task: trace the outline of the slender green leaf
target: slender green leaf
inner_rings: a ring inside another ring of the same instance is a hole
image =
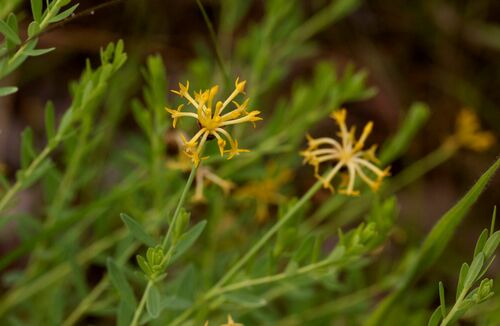
[[[497,248],[500,242],[500,231],[496,231],[496,232],[492,234],[488,240],[486,242],[483,248],[483,252],[486,259],[490,258],[493,255]]]
[[[80,4],[76,4],[71,7],[58,14],[49,20],[50,23],[55,23],[63,20],[70,16],[76,10],[79,5]]]
[[[53,48],[41,49],[37,49],[25,50],[23,53],[28,56],[34,56],[32,57],[43,55],[52,51],[55,50],[55,47],[51,47]]]
[[[153,272],[146,260],[145,258],[140,255],[137,255],[136,258],[139,266],[147,276],[149,276],[153,274]]]
[[[123,301],[128,305],[130,309],[135,309],[136,305],[137,305],[135,297],[133,291],[121,269],[118,266],[112,258],[108,258],[107,263],[108,273],[112,284],[116,288],[120,295]]]
[[[442,318],[441,311],[441,307],[437,307],[436,309],[431,316],[429,322],[428,321],[428,326],[438,326]]]
[[[467,263],[463,263],[460,270],[456,293],[456,299],[457,301],[464,288],[464,282],[469,270],[469,266]]]
[[[176,246],[175,251],[170,262],[174,262],[177,259],[193,245],[203,231],[206,225],[206,219],[197,224],[187,232],[181,236]]]
[[[442,216],[438,222],[433,228],[421,247],[418,261],[411,272],[412,276],[428,268],[437,260],[444,250],[459,224],[464,218],[472,206],[486,187],[493,176],[496,172],[500,165],[500,158],[482,175],[476,183],[462,199]]]
[[[117,326],[129,326],[133,316],[134,312],[134,311],[126,302],[122,300],[119,304],[118,306],[117,313]]]
[[[477,280],[477,278],[481,271],[484,263],[484,255],[483,253],[479,253],[473,260],[471,264],[468,272],[464,282],[464,288],[467,289]]]
[[[481,251],[482,253],[485,244],[488,239],[489,235],[489,231],[490,230],[486,229],[480,234],[480,236],[477,241],[476,244],[474,252],[474,257],[478,255]]]
[[[28,127],[23,132],[21,138],[21,165],[23,169],[26,169],[30,163],[36,156],[36,155],[33,144],[33,133],[32,129]]]
[[[418,275],[433,265],[443,252],[456,229],[480,195],[496,172],[500,165],[500,159],[498,159],[479,179],[464,197],[441,217],[424,241],[411,265],[404,276],[401,284],[395,291],[384,299],[380,303],[367,320],[365,324],[371,326],[380,325],[396,302],[402,296]]]
[[[30,23],[28,27],[28,37],[32,38],[36,36],[40,31],[40,26],[38,22],[34,21]]]
[[[16,87],[0,87],[0,97],[10,95],[17,92],[18,90],[18,88]]]
[[[42,12],[42,7],[43,5],[42,0],[31,0],[31,7],[33,18],[36,22],[40,23],[41,22]]]
[[[15,44],[18,45],[21,43],[21,40],[17,34],[5,21],[1,20],[0,21],[0,33],[2,34],[9,40]]]
[[[428,120],[430,113],[430,109],[426,104],[417,102],[412,105],[401,126],[398,130],[398,133],[394,136],[382,147],[379,158],[382,165],[386,165],[403,154],[413,141],[417,133]]]
[[[126,214],[122,213],[120,216],[122,220],[128,229],[131,234],[139,241],[150,247],[152,247],[156,246],[156,241],[150,236],[147,233],[139,223],[135,220]]]
[[[444,287],[442,282],[439,282],[439,292],[440,306],[441,314],[443,318],[446,316],[446,309],[445,296]]]
[[[159,316],[160,312],[160,306],[161,298],[160,293],[156,286],[154,285],[153,285],[150,290],[147,297],[146,302],[146,307],[149,314],[152,318],[156,318]]]

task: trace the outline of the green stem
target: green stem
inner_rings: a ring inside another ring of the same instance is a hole
[[[211,22],[205,10],[203,5],[200,0],[195,0],[203,16],[204,21],[207,26],[212,43],[215,51],[217,64],[218,64],[224,78],[226,86],[230,85],[230,82],[227,70],[225,68],[222,57],[220,49],[218,43],[215,31]]]
[[[277,274],[254,279],[250,279],[240,282],[231,284],[227,286],[219,288],[216,292],[212,292],[210,298],[218,295],[226,293],[253,286],[271,283],[281,281],[285,279],[292,278],[314,271],[314,270],[323,268],[334,263],[331,259],[325,259],[320,262],[304,266],[300,268],[294,272],[284,272]]]
[[[70,326],[75,324],[78,320],[92,305],[107,287],[109,283],[109,279],[105,276],[80,303],[74,311],[66,318],[62,324],[62,326]]]
[[[458,310],[458,308],[461,304],[468,292],[469,288],[465,289],[463,289],[460,295],[457,299],[453,307],[452,308],[443,320],[440,325],[441,326],[445,326],[449,325],[454,318]]]
[[[398,175],[390,184],[389,189],[382,189],[382,193],[394,193],[408,185],[412,183],[416,180],[420,178],[431,170],[443,163],[453,156],[456,151],[451,149],[441,146],[423,158],[413,164],[400,173]]]
[[[204,295],[197,303],[177,317],[172,323],[171,326],[180,325],[194,311],[197,306],[203,304],[207,299],[212,297],[218,293],[224,284],[228,281],[261,249],[264,245],[268,243],[272,236],[276,234],[312,197],[322,186],[322,181],[318,180],[284,216],[270,229],[260,239],[241,259],[237,261],[229,271]]]
[[[53,148],[52,146],[47,146],[35,159],[29,166],[23,174],[23,177],[17,180],[16,182],[8,191],[2,198],[0,201],[0,213],[5,209],[7,205],[17,193],[22,188],[24,180],[28,179],[35,171],[39,166],[48,156],[51,152]],[[0,222],[0,227],[9,220],[4,216],[4,220]]]
[[[193,166],[180,198],[172,219],[170,224],[166,235],[162,243],[162,248],[165,250],[169,242],[172,235],[172,231],[175,227],[177,219],[183,206],[190,188],[194,180],[197,171],[197,167]],[[135,310],[133,319],[130,326],[137,326],[143,310],[145,302],[150,290],[154,284],[155,281],[149,280],[147,284],[146,288],[141,298],[140,304]],[[173,247],[172,246],[164,257],[170,257]]]
[[[148,294],[154,284],[153,280],[149,280],[146,287],[140,302],[134,314],[133,320],[132,321],[130,325],[134,326],[138,325],[139,321],[139,317],[140,318],[145,305]]]
[[[319,179],[286,214],[270,229],[267,232],[240,260],[236,262],[233,266],[216,284],[211,292],[219,288],[223,285],[229,280],[269,241],[271,237],[277,233],[295,214],[296,212],[300,210],[321,187],[323,182]]]

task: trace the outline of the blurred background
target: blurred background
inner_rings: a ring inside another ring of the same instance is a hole
[[[500,2],[495,0],[458,1],[429,0],[413,1],[371,0],[357,2],[350,13],[338,21],[311,36],[305,54],[297,57],[286,73],[285,81],[266,90],[262,95],[268,103],[290,95],[294,79],[311,77],[315,66],[319,61],[334,62],[341,72],[350,63],[368,72],[368,85],[377,89],[376,95],[367,100],[347,105],[353,122],[361,125],[370,120],[375,121],[375,132],[371,140],[378,144],[394,132],[413,101],[427,102],[432,111],[429,121],[404,156],[393,164],[394,173],[436,149],[454,129],[456,116],[461,108],[470,107],[476,112],[484,129],[500,135]],[[99,49],[109,42],[123,39],[132,69],[136,69],[136,77],[122,81],[128,85],[122,95],[125,100],[140,95],[141,87],[139,68],[148,54],[159,53],[164,59],[170,86],[175,89],[177,82],[186,80],[186,72],[206,69],[194,59],[205,55],[215,63],[209,33],[195,1],[133,0],[115,1],[81,0],[75,17],[43,34],[40,39],[41,48],[56,47],[55,51],[43,56],[30,59],[2,83],[20,86],[17,94],[0,99],[0,163],[11,178],[19,166],[20,133],[28,125],[34,129],[39,145],[43,145],[43,108],[47,100],[52,100],[59,111],[69,104],[68,82],[79,77],[88,57],[92,63],[98,61]],[[398,222],[405,230],[404,241],[417,241],[456,200],[461,197],[486,168],[498,157],[500,146],[496,145],[485,152],[478,153],[464,149],[398,195],[402,218]],[[498,175],[479,200],[453,240],[453,251],[460,254],[442,258],[456,265],[471,255],[473,244],[482,229],[489,226],[493,203],[500,203],[500,179]],[[234,40],[247,33],[265,14],[265,1],[248,1],[246,11],[234,21],[234,33],[224,34],[229,20],[220,20],[226,1],[202,1],[218,35],[223,57],[230,67],[232,56],[238,52]],[[40,195],[35,188],[21,193],[19,210],[34,210],[40,203]],[[297,1],[302,17],[310,17],[327,5],[328,0]],[[129,112],[124,117],[119,133],[132,133],[138,129]],[[4,251],[12,245],[7,239],[16,240],[6,228],[0,241]],[[30,13],[29,1],[18,1],[16,12]],[[318,127],[327,133],[334,124],[328,122]],[[261,107],[266,115],[272,115],[272,106]],[[493,272],[498,272],[498,261]],[[21,23],[21,30],[28,28]],[[235,65],[235,73],[241,73]]]

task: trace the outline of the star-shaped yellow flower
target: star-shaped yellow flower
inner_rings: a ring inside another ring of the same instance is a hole
[[[244,100],[241,105],[234,100],[239,94],[244,92],[246,81],[240,81],[237,79],[235,83],[235,89],[227,98],[224,102],[220,101],[213,105],[214,99],[218,91],[218,85],[214,86],[209,90],[194,92],[194,99],[189,92],[189,82],[184,85],[179,82],[179,90],[173,92],[186,99],[188,103],[194,107],[195,112],[182,112],[184,105],[180,105],[176,110],[167,108],[166,109],[171,115],[173,119],[173,127],[175,128],[179,118],[186,117],[197,119],[200,129],[189,141],[184,138],[185,152],[197,167],[201,159],[200,157],[201,151],[207,140],[216,139],[222,157],[226,152],[229,159],[243,152],[248,152],[248,150],[238,148],[238,142],[224,128],[231,125],[262,120],[259,116],[260,111],[254,110],[249,112],[247,111],[249,99]],[[225,109],[227,109],[230,103],[234,104],[234,109],[224,114],[222,114]],[[226,150],[226,145],[229,141],[230,149]]]
[[[324,137],[315,139],[307,135],[308,143],[308,148],[304,151],[300,153],[304,158],[304,162],[314,166],[315,176],[322,181],[324,187],[334,191],[334,189],[331,183],[335,176],[341,173],[342,168],[347,171],[342,175],[344,180],[340,185],[340,193],[348,195],[359,195],[359,191],[354,189],[356,179],[358,177],[374,190],[378,190],[384,177],[389,176],[389,167],[383,170],[375,165],[378,161],[375,155],[376,145],[367,150],[363,149],[365,141],[373,128],[372,121],[366,124],[360,137],[356,141],[355,134],[355,126],[348,130],[345,122],[346,118],[346,111],[342,109],[332,113],[331,116],[335,121],[340,129],[339,135],[341,139],[340,142],[332,138]],[[332,162],[333,168],[325,177],[319,176],[319,169],[321,164],[327,162]]]

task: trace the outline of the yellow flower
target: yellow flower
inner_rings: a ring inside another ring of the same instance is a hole
[[[227,323],[225,324],[220,325],[223,326],[244,326],[243,324],[239,323],[235,323],[230,314],[229,316],[228,314],[227,319]]]
[[[256,204],[256,217],[258,222],[263,222],[269,217],[269,206],[279,204],[286,200],[286,197],[279,192],[280,188],[290,180],[292,175],[291,170],[279,170],[277,166],[273,165],[267,166],[267,177],[262,180],[251,181],[237,190],[235,196],[242,198],[250,198],[255,200]]]
[[[346,111],[342,109],[332,113],[331,116],[335,121],[339,127],[340,131],[338,134],[341,138],[340,142],[332,138],[324,137],[315,139],[307,135],[308,143],[308,148],[304,151],[300,153],[304,158],[304,162],[313,166],[316,178],[322,181],[324,187],[334,191],[334,189],[331,183],[334,177],[340,173],[343,175],[343,181],[340,185],[341,188],[340,193],[348,195],[359,195],[359,191],[354,189],[357,176],[375,191],[379,188],[382,181],[385,177],[389,175],[389,167],[383,170],[375,165],[378,161],[375,155],[376,145],[367,150],[363,149],[365,141],[373,128],[372,121],[366,124],[360,137],[356,141],[355,134],[355,126],[348,130],[345,122],[346,118]],[[332,162],[333,168],[325,177],[319,176],[319,166],[325,162]],[[346,172],[340,172],[344,168]]]
[[[179,82],[179,90],[173,92],[186,99],[188,103],[194,107],[195,112],[182,112],[184,105],[180,105],[176,110],[167,108],[166,109],[171,115],[173,119],[173,127],[175,128],[179,118],[186,117],[190,117],[197,120],[200,129],[189,141],[184,138],[185,152],[197,167],[201,159],[200,154],[206,141],[212,139],[217,139],[217,144],[222,157],[226,152],[229,159],[243,152],[248,152],[248,150],[238,148],[238,143],[224,128],[231,125],[262,120],[259,116],[260,111],[254,110],[249,112],[247,111],[249,99],[244,100],[241,105],[234,100],[239,94],[244,92],[246,81],[240,82],[238,78],[235,83],[235,89],[227,98],[224,102],[220,101],[213,105],[214,99],[218,91],[218,85],[214,86],[209,90],[194,92],[194,99],[189,92],[189,82],[184,85]],[[228,107],[231,102],[235,107],[229,112],[222,114],[224,110]],[[229,141],[230,149],[226,150],[226,145]]]
[[[448,137],[447,141],[445,142],[445,146],[453,150],[463,147],[478,152],[482,152],[487,150],[492,147],[495,142],[495,135],[491,132],[481,131],[480,123],[478,118],[474,111],[468,108],[463,108],[459,113],[456,120],[456,129],[454,134]]]
[[[192,198],[192,202],[203,202],[206,200],[204,194],[204,187],[207,182],[211,182],[215,184],[221,188],[224,192],[227,195],[234,186],[233,183],[220,177],[213,172],[209,167],[202,166],[197,169],[195,179],[196,177],[196,183],[194,196]],[[188,158],[184,155],[178,155],[177,159],[166,161],[166,167],[187,172],[191,171],[191,164]],[[174,136],[175,143],[177,144],[178,148],[182,148],[182,134],[178,133]]]

